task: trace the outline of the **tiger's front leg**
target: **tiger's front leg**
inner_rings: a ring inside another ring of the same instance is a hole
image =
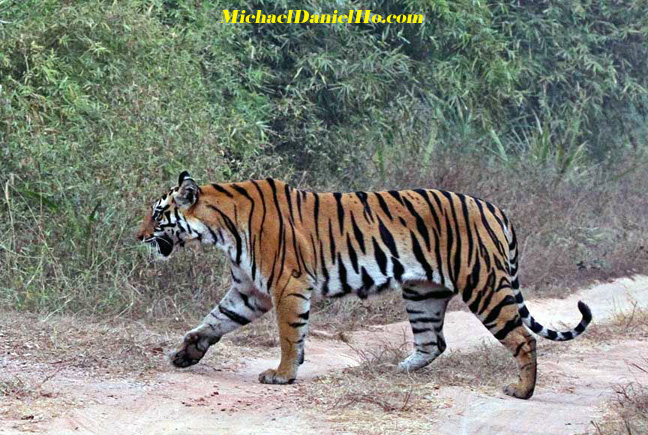
[[[258,292],[251,283],[244,284],[243,278],[237,278],[233,275],[235,282],[232,287],[219,303],[205,318],[202,324],[185,334],[183,342],[175,351],[170,354],[170,360],[173,365],[180,368],[185,368],[198,363],[203,358],[210,346],[218,342],[222,336],[260,317],[271,309],[272,303],[270,298]]]
[[[259,374],[259,382],[266,384],[289,384],[295,381],[299,365],[304,361],[304,346],[307,334],[310,310],[310,290],[296,282],[291,285],[287,285],[275,299],[276,313],[280,337],[281,359],[278,369],[269,369]]]

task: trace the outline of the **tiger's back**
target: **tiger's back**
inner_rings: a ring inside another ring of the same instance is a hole
[[[415,351],[398,366],[401,371],[415,370],[428,364],[444,351],[443,320],[449,300],[458,293],[481,322],[515,355],[520,371],[520,380],[506,388],[505,393],[526,399],[532,395],[536,376],[535,340],[527,329],[554,340],[568,340],[582,333],[592,317],[584,304],[578,304],[584,317],[576,329],[564,333],[546,329],[532,318],[524,304],[517,277],[518,253],[514,229],[502,211],[486,201],[458,193],[423,189],[379,192],[317,193],[294,189],[282,182],[271,179],[197,187],[191,178],[180,179],[176,193],[168,196],[181,203],[168,218],[152,236],[167,237],[178,244],[194,239],[216,245],[227,252],[232,264],[232,289],[201,325],[188,333],[184,343],[172,359],[177,366],[185,366],[197,362],[211,345],[225,333],[255,319],[276,306],[283,358],[277,370],[268,370],[260,375],[260,381],[270,383],[292,383],[302,360],[312,297],[340,297],[353,293],[362,298],[394,288],[401,288],[414,335]]]

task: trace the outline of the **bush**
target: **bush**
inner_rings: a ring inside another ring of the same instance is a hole
[[[219,27],[215,35],[206,24],[207,16],[196,9],[191,31],[161,23],[164,7],[135,2],[87,2],[62,5],[55,1],[22,2],[2,12],[7,24],[0,25],[0,137],[2,141],[2,185],[4,194],[2,231],[10,236],[2,247],[3,273],[1,300],[20,309],[81,309],[117,312],[139,306],[140,301],[162,300],[176,288],[186,288],[183,297],[220,287],[221,279],[203,273],[204,279],[193,280],[197,268],[188,267],[192,259],[180,263],[190,272],[185,278],[172,278],[172,267],[150,266],[131,241],[134,227],[152,198],[171,186],[181,169],[189,168],[198,179],[208,180],[291,173],[280,167],[280,158],[264,155],[267,107],[261,96],[238,88],[240,70],[232,68],[237,58],[227,50],[227,41],[237,38],[237,27]],[[212,91],[217,81],[221,89],[234,89],[225,103],[221,94]],[[195,57],[209,45],[210,51],[201,58]]]
[[[639,180],[645,180],[646,102],[648,83],[645,1],[563,2],[373,1],[362,7],[387,13],[425,13],[424,25],[221,25],[221,9],[234,7],[227,1],[157,0],[126,2],[0,1],[0,180],[3,192],[0,303],[21,309],[85,311],[179,316],[218,299],[227,278],[221,277],[222,263],[212,254],[187,254],[167,264],[152,264],[130,238],[149,200],[169,187],[182,169],[190,169],[198,180],[210,181],[272,176],[286,179],[301,187],[346,189],[421,186],[463,190],[495,201],[511,211],[521,233],[527,228],[530,254],[545,266],[530,266],[527,283],[541,282],[558,259],[573,256],[608,272],[622,270],[613,252],[644,258],[639,251],[645,226],[638,217],[644,215]],[[329,12],[330,2],[288,0],[276,2],[250,1],[239,7],[277,13],[292,8]],[[338,11],[360,7],[354,2],[336,2]],[[552,218],[567,209],[573,211],[562,220]],[[571,208],[572,197],[580,200],[581,208]],[[636,162],[619,158],[626,155],[639,156]],[[620,167],[629,164],[627,177]]]

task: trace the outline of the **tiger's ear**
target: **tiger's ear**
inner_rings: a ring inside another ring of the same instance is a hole
[[[191,179],[191,177],[188,171],[185,170],[180,173],[178,181],[178,186],[181,186],[184,180],[188,178]]]
[[[181,208],[189,208],[196,202],[198,198],[199,190],[198,186],[195,181],[191,177],[187,171],[183,171],[180,175],[178,180],[179,188],[177,195],[175,197],[175,201],[177,205]]]

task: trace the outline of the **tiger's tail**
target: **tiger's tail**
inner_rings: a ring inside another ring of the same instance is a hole
[[[509,256],[509,273],[511,280],[511,285],[517,305],[519,313],[525,326],[536,334],[553,341],[566,341],[571,340],[580,335],[585,331],[592,319],[591,309],[583,302],[578,301],[578,308],[583,317],[580,322],[574,329],[567,331],[557,331],[547,328],[536,321],[529,311],[525,304],[520,288],[518,277],[518,251],[516,235],[512,226],[507,221],[504,228],[508,240]]]

